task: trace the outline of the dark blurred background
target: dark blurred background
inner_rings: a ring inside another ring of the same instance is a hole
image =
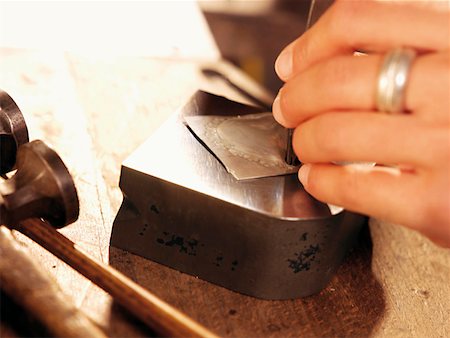
[[[251,0],[247,1],[225,0],[213,0],[209,1],[198,1],[222,55],[225,59],[235,64],[269,90],[276,94],[282,83],[276,75],[274,69],[274,63],[280,51],[288,44],[302,34],[305,30],[311,0]],[[331,0],[315,0],[312,22],[316,20],[332,2]]]

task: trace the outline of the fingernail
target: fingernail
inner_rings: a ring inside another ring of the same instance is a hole
[[[284,126],[285,124],[285,120],[282,113],[281,109],[280,100],[280,94],[278,94],[273,103],[272,109],[273,115],[276,121],[280,124]]]
[[[303,186],[306,187],[308,182],[308,178],[311,166],[308,164],[303,164],[300,168],[298,174],[299,179]]]
[[[278,57],[275,63],[275,69],[277,74],[282,80],[286,80],[287,79],[291,76],[293,67],[292,52],[288,49],[289,50],[284,50]]]

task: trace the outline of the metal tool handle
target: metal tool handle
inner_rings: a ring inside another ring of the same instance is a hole
[[[33,260],[29,256],[23,249],[14,239],[9,229],[4,226],[0,226],[0,286],[7,294],[44,325],[48,331],[56,337],[83,337],[102,338],[107,336],[95,325],[77,308],[73,304],[58,286],[48,273]]]
[[[109,266],[97,261],[81,250],[77,245],[61,234],[57,230],[47,223],[37,219],[28,219],[15,228],[42,246],[107,292],[121,305],[161,335],[169,337],[217,337],[216,335],[184,314]]]

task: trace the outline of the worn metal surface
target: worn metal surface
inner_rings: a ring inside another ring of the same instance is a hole
[[[365,218],[343,211],[335,213],[326,205],[315,200],[306,193],[298,182],[296,174],[237,182],[214,156],[196,140],[183,123],[182,115],[212,114],[219,115],[251,113],[258,109],[229,101],[223,98],[199,91],[184,108],[158,131],[129,158],[123,163],[120,184],[126,198],[114,223],[111,241],[112,245],[140,255],[241,293],[265,299],[287,299],[305,296],[318,292],[325,286],[334,273],[359,230]],[[171,154],[172,161],[164,161],[164,154]]]
[[[58,155],[42,141],[37,140],[22,145],[18,148],[16,165],[17,171],[10,179],[0,181],[0,224],[12,226],[28,218],[43,218],[55,227],[61,227],[73,222],[78,218],[79,206],[77,194],[71,175]]]
[[[23,116],[19,108],[13,99],[4,91],[0,89],[0,169],[0,174],[5,174],[12,170],[16,161],[16,156],[17,150],[20,145],[29,141],[27,127]]]

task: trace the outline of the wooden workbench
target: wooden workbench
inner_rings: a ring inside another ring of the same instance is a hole
[[[78,189],[81,213],[77,222],[60,231],[94,256],[116,268],[163,299],[222,336],[235,337],[288,337],[309,336],[440,337],[450,336],[450,252],[437,247],[418,234],[401,227],[370,220],[370,227],[364,230],[355,249],[351,252],[326,289],[316,295],[303,299],[284,301],[265,301],[244,296],[109,246],[112,223],[123,199],[118,184],[121,162],[139,145],[196,90],[201,88],[239,99],[239,95],[218,79],[207,79],[199,72],[199,62],[139,57],[112,57],[107,60],[85,57],[74,54],[16,49],[0,49],[0,86],[15,99],[25,116],[32,139],[42,139],[53,147],[61,156],[72,173]],[[108,295],[60,261],[18,233],[17,238],[37,261],[54,276],[60,286],[79,308],[103,328],[112,337],[149,336],[151,332],[112,301]],[[1,309],[2,318],[0,337],[32,334],[35,323],[22,319],[31,328],[17,331],[16,320],[19,314],[4,296]]]

